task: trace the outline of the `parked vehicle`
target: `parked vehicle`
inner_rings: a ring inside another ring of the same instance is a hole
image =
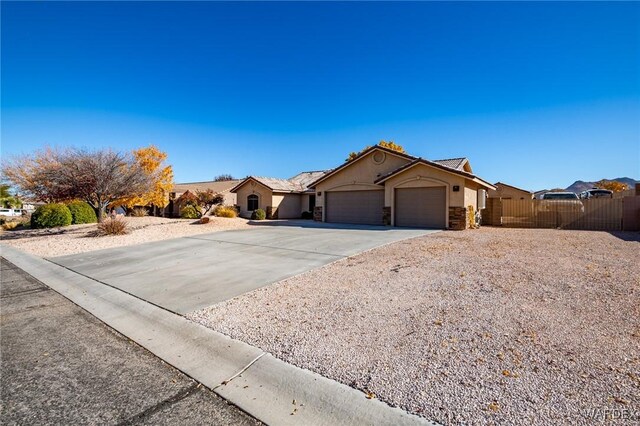
[[[583,199],[602,198],[613,198],[613,191],[604,189],[592,188],[594,189],[587,190],[580,193],[579,198]]]
[[[1,208],[0,211],[0,216],[15,217],[21,216],[27,213],[21,209]]]
[[[538,212],[584,212],[584,206],[576,194],[572,192],[548,192],[543,195],[538,207]]]

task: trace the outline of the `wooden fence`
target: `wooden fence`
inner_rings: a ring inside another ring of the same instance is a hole
[[[517,200],[493,198],[488,200],[487,208],[482,211],[482,224],[497,226],[525,228],[550,228],[617,231],[622,230],[637,230],[640,219],[640,196],[620,198],[601,198],[581,200]]]

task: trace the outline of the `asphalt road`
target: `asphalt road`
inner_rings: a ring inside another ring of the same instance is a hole
[[[256,425],[257,421],[139,346],[108,327],[94,317],[5,260],[1,258],[0,300],[0,424],[215,424]]]

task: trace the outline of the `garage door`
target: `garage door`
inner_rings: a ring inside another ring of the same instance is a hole
[[[445,186],[441,187],[401,188],[395,190],[395,226],[435,228],[442,229],[446,227],[446,197]]]
[[[384,201],[384,190],[368,190],[364,191],[335,191],[325,192],[326,222],[332,222],[362,224],[383,225],[382,221]]]

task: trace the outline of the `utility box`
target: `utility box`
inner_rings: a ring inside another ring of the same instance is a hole
[[[486,205],[487,193],[485,189],[478,189],[477,194],[477,210],[481,210],[486,208]]]

